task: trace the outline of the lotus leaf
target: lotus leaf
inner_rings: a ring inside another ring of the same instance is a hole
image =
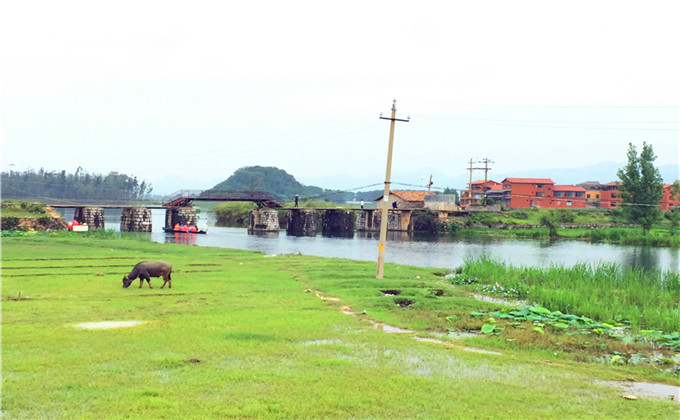
[[[494,332],[495,326],[494,325],[486,324],[482,326],[481,331],[482,333],[489,334]]]
[[[543,307],[538,306],[536,307],[531,307],[528,309],[532,312],[539,314],[551,314],[551,311]]]
[[[564,329],[569,328],[569,324],[557,322],[553,323],[551,325],[556,328],[560,328]]]

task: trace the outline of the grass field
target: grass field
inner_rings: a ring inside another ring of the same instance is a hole
[[[654,365],[621,365],[576,361],[568,353],[542,347],[539,343],[522,345],[505,341],[501,335],[435,339],[458,319],[460,325],[476,322],[470,311],[494,311],[500,305],[474,300],[466,287],[453,287],[441,278],[442,270],[386,264],[384,280],[375,280],[375,264],[295,255],[269,257],[256,252],[154,243],[128,239],[38,235],[2,238],[2,419],[65,418],[69,419],[134,418],[516,418],[538,419],[553,418],[678,418],[680,407],[676,402],[643,398],[627,401],[620,390],[597,382],[603,380],[654,380],[678,385],[678,376]],[[121,280],[138,260],[169,260],[173,265],[173,289],[160,289],[161,280],[152,278],[153,290],[137,282],[123,290]],[[79,323],[141,320],[138,326],[108,329],[82,329]],[[410,329],[414,332],[389,334],[378,327],[383,323]],[[410,306],[399,306],[397,300],[412,299]],[[397,297],[382,291],[399,290]],[[413,336],[432,340],[418,342]]]

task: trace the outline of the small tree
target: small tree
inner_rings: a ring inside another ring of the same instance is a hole
[[[620,187],[624,215],[629,222],[641,225],[643,229],[643,234],[647,234],[652,225],[657,221],[660,215],[659,205],[663,196],[663,181],[659,171],[653,164],[656,158],[651,145],[643,142],[642,151],[638,157],[636,147],[631,143],[627,154],[628,162],[626,166],[618,170],[617,175],[622,183]]]
[[[545,227],[549,229],[549,234],[552,239],[558,237],[557,231],[559,227],[559,221],[557,213],[551,209],[547,210],[542,210],[539,217],[539,226]]]

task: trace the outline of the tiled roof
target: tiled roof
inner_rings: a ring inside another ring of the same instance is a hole
[[[553,186],[553,191],[577,191],[584,192],[586,191],[583,187],[570,185],[557,185]]]
[[[489,189],[498,190],[502,189],[502,184],[494,181],[492,180],[488,180],[487,179],[486,184]],[[473,185],[484,185],[485,181],[483,180],[478,180],[471,183]]]
[[[430,194],[434,194],[433,192],[423,191],[397,191],[393,190],[389,192],[405,201],[410,202],[424,202],[425,195]],[[380,201],[384,197],[381,196],[374,201]]]
[[[554,184],[554,183],[551,179],[543,178],[506,178],[503,182],[503,183],[507,182],[512,183],[520,183],[541,184]]]
[[[423,202],[425,195],[429,194],[433,194],[433,192],[423,191],[391,191],[391,193],[405,201],[412,202]]]

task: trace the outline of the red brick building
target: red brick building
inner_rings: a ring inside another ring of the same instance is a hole
[[[661,209],[666,211],[676,209],[680,204],[680,197],[677,195],[672,197],[670,189],[672,186],[672,184],[665,184],[664,187],[662,200],[661,205]]]
[[[477,204],[483,197],[484,193],[490,190],[502,190],[502,184],[498,182],[491,180],[483,181],[485,180],[479,180],[471,183],[470,186],[472,193],[470,193],[470,190],[462,190],[461,193],[460,204],[464,206],[473,204]]]
[[[605,209],[620,208],[622,201],[621,194],[618,186],[622,183],[618,181],[614,181],[603,185],[600,194],[600,208]]]
[[[503,190],[510,190],[510,202],[508,207],[513,208],[524,208],[533,207],[550,208],[552,203],[554,183],[551,179],[535,178],[506,178],[501,182]]]
[[[557,185],[553,187],[553,199],[550,205],[551,208],[586,208],[586,191],[583,187],[570,185]]]

